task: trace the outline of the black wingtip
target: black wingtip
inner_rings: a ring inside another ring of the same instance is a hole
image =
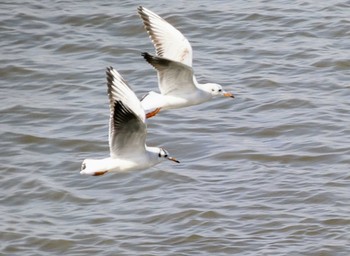
[[[113,69],[113,68],[114,67],[110,66],[106,68],[106,71],[107,79],[111,77],[113,77],[113,75],[111,73]]]
[[[153,56],[147,52],[142,52],[141,55],[142,56],[147,60],[151,59],[152,57],[153,59]]]
[[[139,15],[142,17],[144,14],[144,8],[142,6],[138,6],[137,10]]]
[[[106,70],[106,74],[107,84],[108,86],[112,83],[113,79],[113,77],[111,73],[112,67],[107,67]]]
[[[152,64],[154,63],[156,58],[152,55],[147,52],[145,52],[141,53],[141,54],[148,63]]]
[[[146,61],[158,70],[161,68],[168,67],[171,61],[167,59],[156,56],[154,56],[146,52],[144,52],[140,55],[142,55]]]

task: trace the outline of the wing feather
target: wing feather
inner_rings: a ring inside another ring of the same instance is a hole
[[[111,67],[106,69],[108,92],[110,103],[109,141],[110,151],[111,157],[116,157],[129,154],[132,154],[136,152],[145,150],[146,131],[145,114],[140,102],[137,97],[128,85],[127,83],[116,70]]]
[[[158,78],[159,82],[158,83],[161,94],[166,95],[183,95],[187,94],[192,93],[197,90],[197,88],[194,82],[193,70],[191,67],[176,61],[171,60],[164,58],[153,56],[148,53],[142,53],[142,56],[157,70]]]
[[[140,16],[143,21],[145,28],[151,39],[153,43],[156,50],[156,54],[161,57],[180,62],[189,66],[192,66],[192,48],[189,42],[183,34],[178,30],[162,18],[156,14],[149,10],[141,6],[138,7],[138,12]]]

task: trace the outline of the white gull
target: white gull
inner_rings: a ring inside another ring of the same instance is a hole
[[[142,106],[145,110],[147,119],[157,114],[160,110],[181,108],[202,103],[208,101],[216,96],[224,96],[234,98],[233,93],[224,91],[221,85],[214,83],[201,84],[196,81],[192,67],[192,48],[189,42],[182,33],[158,15],[139,5],[138,12],[144,24],[145,28],[151,39],[155,47],[157,56],[153,56],[147,52],[141,55],[157,70],[158,78],[158,82],[160,93],[152,91],[145,95],[141,102]]]
[[[107,78],[108,93],[110,104],[109,139],[110,157],[102,159],[85,159],[82,164],[80,173],[83,174],[96,176],[105,174],[107,172],[115,172],[137,170],[149,168],[157,164],[166,159],[179,163],[175,158],[170,157],[168,152],[165,149],[157,147],[149,147],[145,144],[147,131],[145,121],[145,113],[138,98],[130,88],[127,83],[115,69],[109,67],[106,72]]]

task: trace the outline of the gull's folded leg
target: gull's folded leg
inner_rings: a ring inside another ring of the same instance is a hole
[[[146,118],[150,118],[155,116],[156,115],[160,112],[160,108],[156,108],[155,110],[151,112],[146,114]]]
[[[106,173],[108,172],[106,171],[98,171],[100,172],[96,172],[92,175],[95,176],[100,176],[105,174]]]

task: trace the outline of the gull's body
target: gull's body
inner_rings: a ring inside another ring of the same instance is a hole
[[[111,67],[106,70],[108,91],[110,103],[109,141],[110,157],[102,159],[85,159],[82,164],[81,174],[94,175],[94,176],[101,175],[107,172],[118,172],[145,169],[155,165],[165,159],[167,159],[178,162],[176,159],[169,157],[167,151],[161,148],[153,147],[149,147],[145,144],[147,131],[145,121],[145,113],[137,97],[117,71]]]
[[[189,42],[182,33],[162,18],[144,7],[140,6],[138,12],[144,24],[145,28],[151,39],[155,47],[157,56],[153,56],[147,53],[143,53],[144,58],[157,70],[158,78],[158,82],[160,93],[154,92],[150,92],[142,99],[141,103],[147,114],[148,118],[158,113],[160,109],[168,109],[179,108],[199,104],[207,101],[216,96],[220,95],[229,97],[233,97],[233,94],[223,90],[221,85],[214,83],[201,84],[197,82],[192,69],[192,48]]]

